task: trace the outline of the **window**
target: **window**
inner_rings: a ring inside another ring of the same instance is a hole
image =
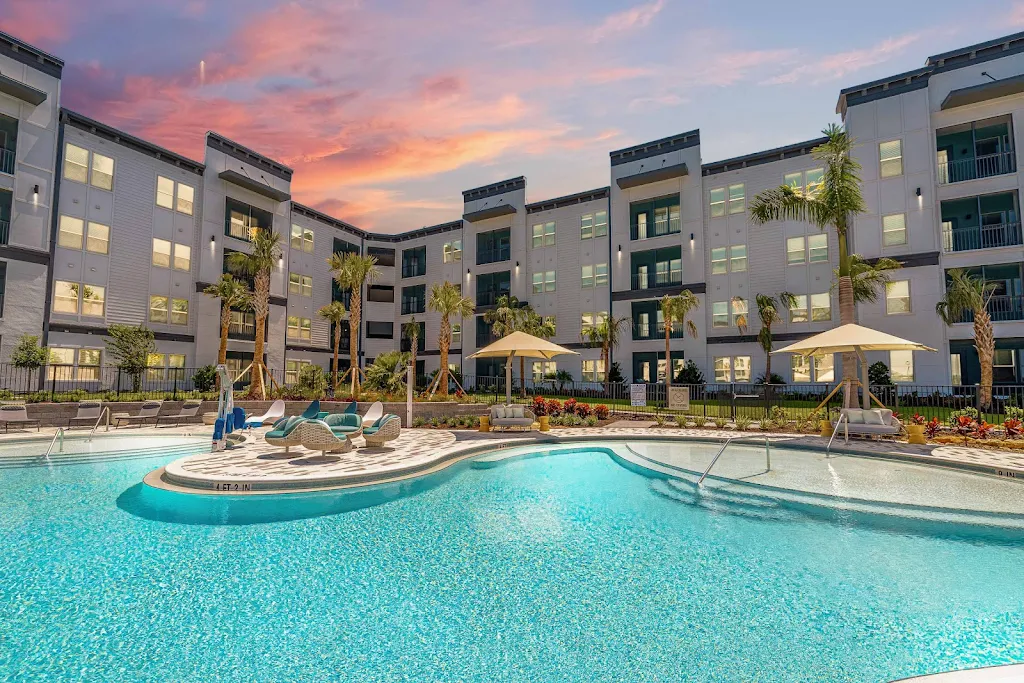
[[[307,253],[313,253],[314,247],[314,234],[313,230],[294,224],[291,225],[290,243],[289,245],[291,249],[300,250]]]
[[[747,269],[747,251],[745,245],[730,246],[730,270],[733,272],[745,272]]]
[[[189,301],[186,299],[173,299],[172,302],[170,323],[176,325],[188,325],[188,319]]]
[[[165,354],[151,353],[147,355],[147,362],[146,379],[152,381],[159,381],[165,379],[166,374],[165,369]]]
[[[724,274],[728,271],[727,248],[723,247],[718,248],[713,248],[711,251],[711,270],[712,274]]]
[[[165,208],[172,209],[174,202],[174,181],[168,178],[162,176],[158,176],[157,181],[156,205]]]
[[[827,321],[831,320],[831,297],[829,292],[810,295],[811,311],[811,317],[812,321],[817,322]]]
[[[152,265],[169,269],[171,261],[171,243],[165,240],[153,238],[152,261]]]
[[[393,339],[394,329],[394,323],[390,322],[385,322],[367,321],[366,326],[366,334],[367,338],[387,339]]]
[[[588,214],[581,216],[581,239],[590,239],[594,237],[602,237],[607,235],[608,227],[607,211],[600,211],[593,214]]]
[[[748,311],[748,304],[747,300],[738,297],[731,299],[732,317],[732,325],[739,327],[746,327]]]
[[[90,184],[98,188],[106,190],[112,190],[113,177],[114,171],[114,159],[97,153],[93,153],[93,158],[92,162]]]
[[[605,366],[603,360],[584,360],[582,366],[582,377],[583,381],[596,382],[603,382],[605,379]]]
[[[61,214],[59,226],[58,244],[62,247],[79,250],[82,248],[82,243],[84,231],[84,220]]]
[[[105,288],[92,285],[83,285],[82,306],[82,315],[102,317],[104,315],[105,301]]]
[[[745,187],[742,183],[729,186],[728,210],[729,214],[741,213],[745,211]]]
[[[828,355],[814,356],[814,363],[815,381],[823,383],[830,383],[835,380],[834,361],[834,354],[826,354]]]
[[[790,187],[797,193],[812,197],[817,193],[823,181],[823,177],[824,173],[823,169],[819,168],[801,172],[788,173],[784,177],[784,184]]]
[[[828,262],[828,239],[826,233],[807,236],[808,254],[808,261],[811,263]]]
[[[461,324],[456,323],[451,326],[451,345],[461,344],[462,338],[462,328]]]
[[[535,382],[540,382],[545,379],[548,375],[555,375],[557,368],[555,361],[533,361],[531,369],[532,380]]]
[[[194,195],[195,191],[193,187],[185,184],[178,183],[177,188],[177,211],[184,214],[189,215],[193,215],[194,199]]]
[[[225,217],[225,235],[245,241],[251,241],[257,230],[273,230],[273,213],[258,208],[232,198],[228,196],[225,201],[226,212]]]
[[[78,294],[80,287],[78,283],[62,281],[55,281],[54,286],[54,290],[53,311],[59,313],[78,314]]]
[[[394,303],[395,297],[395,291],[393,286],[377,285],[370,285],[367,290],[367,300],[375,302]],[[332,281],[332,287],[337,283]]]
[[[787,247],[787,265],[803,264],[805,261],[805,237],[795,237],[793,238],[788,238],[786,243]]]
[[[727,383],[732,381],[731,364],[731,357],[714,357],[714,366],[715,382]]]
[[[160,295],[151,295],[150,300],[149,321],[159,323],[167,323],[168,319],[168,311],[169,297]]]
[[[456,241],[445,243],[443,246],[443,262],[448,263],[457,262],[462,260],[462,245],[461,240],[454,240]]]
[[[808,299],[807,295],[795,295],[790,310],[790,323],[799,323],[808,322]]]
[[[296,295],[308,297],[312,297],[312,277],[295,273],[289,273],[289,293]]]
[[[86,243],[86,250],[93,253],[109,254],[109,241],[110,227],[99,223],[89,222]]]
[[[733,372],[733,381],[738,382],[751,382],[751,356],[738,356],[732,358]]]
[[[896,382],[914,382],[914,364],[912,351],[889,351],[891,379]]]
[[[300,340],[309,341],[311,337],[311,319],[294,316],[287,317],[287,338],[293,340]]]
[[[710,215],[713,217],[718,217],[726,215],[726,191],[724,187],[710,190],[709,203]]]
[[[588,214],[581,216],[581,240],[593,238],[593,215]]]
[[[582,266],[581,283],[581,288],[590,288],[594,286],[594,279],[593,266],[587,265]]]
[[[793,354],[791,362],[792,372],[792,381],[795,383],[808,383],[812,381],[812,370],[811,361],[809,357]]]
[[[174,269],[182,271],[190,271],[190,263],[191,247],[180,243],[175,243],[174,248]]]
[[[555,245],[555,222],[546,222],[548,223],[534,225],[532,229],[532,248],[538,248]]]
[[[902,147],[900,139],[892,141],[879,143],[880,166],[881,178],[898,176],[903,173],[902,154]]]
[[[47,374],[47,380],[69,380],[73,379],[95,381],[100,379],[101,349],[79,349],[50,347]]]
[[[78,182],[86,183],[88,179],[88,160],[89,154],[88,150],[78,147],[69,143],[65,149],[64,178]]]
[[[728,302],[714,302],[712,306],[713,322],[713,327],[717,328],[729,326],[729,306]]]
[[[905,213],[887,215],[882,217],[883,241],[883,246],[895,246],[907,244],[907,236],[905,220]]]
[[[595,213],[594,218],[594,237],[600,237],[607,236],[608,232],[608,215],[606,211],[600,211]]]
[[[997,383],[1014,383],[1016,379],[1016,356],[1015,349],[995,349],[993,356],[993,381]]]
[[[602,263],[591,266],[581,266],[581,288],[587,288],[602,286],[607,286],[608,282],[608,267],[606,263]]]
[[[549,292],[553,292],[556,290],[555,271],[547,271],[533,274],[533,293],[537,294]]]
[[[886,315],[892,315],[911,313],[911,302],[909,281],[903,280],[901,281],[892,281],[886,284]]]
[[[604,323],[608,315],[607,311],[598,311],[596,312],[586,312],[582,313],[581,329],[584,330],[590,329]]]
[[[298,382],[301,372],[304,367],[313,364],[307,360],[286,360],[285,381],[286,384],[294,384]]]

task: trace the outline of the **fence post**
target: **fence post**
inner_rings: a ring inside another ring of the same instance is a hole
[[[731,397],[730,400],[730,411],[731,413],[730,418],[735,420],[736,414],[736,395],[735,388],[734,384],[730,384],[729,387]]]
[[[172,370],[174,373],[173,396],[172,400],[177,401],[177,383],[178,375],[176,371]]]
[[[51,394],[50,403],[54,402],[55,390],[56,377],[58,370],[58,366],[55,366],[51,381]]]
[[[118,368],[117,371],[116,390],[116,394],[118,398],[120,398],[121,388],[121,368]]]
[[[976,385],[975,407],[978,412],[979,418],[981,415],[981,387],[980,383]]]

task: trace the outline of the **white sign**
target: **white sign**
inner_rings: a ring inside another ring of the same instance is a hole
[[[690,398],[689,395],[689,388],[685,386],[669,386],[668,391],[668,408],[672,410],[681,410],[688,411]]]
[[[630,396],[631,406],[638,407],[642,407],[646,406],[647,386],[646,384],[630,384]]]

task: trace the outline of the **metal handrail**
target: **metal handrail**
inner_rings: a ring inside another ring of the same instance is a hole
[[[64,435],[64,428],[58,428],[58,429],[50,443],[43,457],[48,459],[54,445],[57,441],[59,436],[60,442],[60,448],[59,452],[63,453]]]
[[[843,424],[845,418],[847,426],[846,431],[846,439],[848,442],[848,426],[849,422],[848,415],[841,412],[839,418],[828,443],[826,450],[826,458],[830,457],[830,449],[834,439],[838,432],[839,427]]]
[[[93,436],[98,429],[100,423],[106,415],[106,427],[105,431],[109,431],[110,421],[110,411],[109,406],[104,406],[86,440],[87,443],[91,441]]]
[[[733,441],[744,437],[729,437],[712,460],[697,482],[697,486],[701,488],[705,479],[720,457],[725,451],[729,444]],[[767,471],[771,471],[770,448],[770,441],[768,437],[765,437],[766,459],[766,465]]]

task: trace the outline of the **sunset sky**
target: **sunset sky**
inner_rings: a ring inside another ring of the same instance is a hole
[[[832,120],[839,88],[919,67],[928,55],[1024,29],[1024,1],[973,0],[968,22],[965,3],[951,1],[865,0],[855,3],[782,3],[757,0],[618,0],[319,0],[295,2],[257,0],[0,0],[0,29],[65,59],[63,105],[201,161],[204,133],[211,129],[295,168],[294,198],[368,229],[394,233],[459,217],[462,190],[509,177],[526,175],[528,202],[608,185],[610,150],[700,127],[704,162],[812,138]]]

